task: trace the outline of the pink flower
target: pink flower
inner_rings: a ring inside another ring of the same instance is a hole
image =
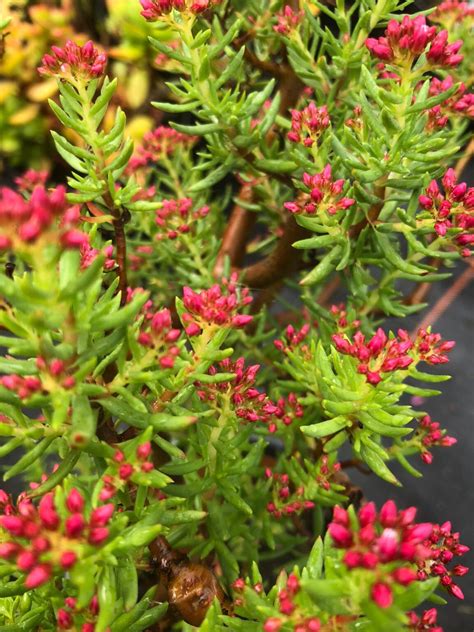
[[[384,36],[377,38],[368,38],[365,45],[372,55],[383,61],[387,61],[392,65],[404,65],[407,61],[413,63],[424,51],[431,65],[452,67],[458,65],[463,59],[462,55],[457,54],[463,41],[458,41],[452,44],[447,44],[448,35],[447,31],[437,31],[436,27],[428,27],[424,16],[417,16],[413,18],[405,14],[400,22],[393,19],[389,21]]]
[[[0,189],[0,247],[6,249],[23,250],[43,238],[61,245],[65,248],[75,249],[87,242],[88,236],[75,228],[75,224],[79,219],[78,207],[68,207],[65,187],[60,186],[49,192],[41,185],[36,185],[28,200],[11,189],[4,187]]]
[[[288,202],[283,205],[290,213],[314,215],[326,211],[329,215],[333,215],[340,211],[345,210],[354,204],[356,200],[341,195],[345,185],[345,181],[341,179],[334,181],[332,178],[332,172],[331,167],[329,164],[319,173],[312,176],[307,173],[303,173],[303,182],[305,186],[309,191],[309,194],[304,194],[301,199],[295,202]]]
[[[105,72],[107,61],[107,57],[105,53],[99,51],[94,45],[92,41],[88,41],[84,46],[80,46],[68,39],[63,49],[54,45],[50,54],[43,55],[42,64],[38,69],[40,75],[54,76],[72,81],[84,81],[93,79],[102,76]]]
[[[263,629],[264,632],[278,632],[282,626],[283,622],[279,619],[273,617],[268,619],[267,619],[264,624]]]
[[[328,113],[327,106],[318,107],[312,102],[301,111],[297,110],[292,110],[292,129],[287,135],[289,140],[296,143],[301,143],[307,147],[311,147],[319,138],[324,131],[330,124],[330,119]]]
[[[393,602],[393,594],[390,586],[382,582],[378,582],[373,585],[371,592],[371,596],[373,601],[381,608],[387,608],[391,606]]]
[[[471,256],[470,246],[474,244],[474,187],[467,187],[467,183],[458,183],[457,178],[453,169],[448,169],[444,175],[442,181],[445,193],[442,194],[436,181],[432,180],[424,193],[419,198],[420,206],[427,211],[426,215],[433,218],[433,227],[437,234],[442,237],[446,236],[449,228],[457,228],[456,235],[451,238],[452,243],[460,248],[462,256]]]
[[[169,127],[164,126],[160,126],[152,131],[148,132],[144,135],[142,145],[138,146],[127,168],[130,175],[137,170],[150,164],[159,162],[163,157],[170,156],[181,148],[186,149],[193,146],[197,142],[198,137],[181,133]]]
[[[183,11],[187,10],[195,14],[201,13],[213,6],[220,4],[221,0],[139,0],[142,7],[141,15],[148,21],[155,21],[169,14],[172,10]]]
[[[230,280],[223,279],[222,285],[215,284],[207,290],[196,292],[188,287],[183,287],[183,301],[186,311],[181,318],[185,324],[188,335],[195,335],[203,329],[218,327],[227,327],[238,328],[243,327],[252,320],[252,316],[243,316],[236,312],[253,301],[247,288],[239,289],[236,283],[238,275],[232,275]]]
[[[84,514],[84,501],[82,496],[76,489],[72,489],[66,497],[65,507],[66,515],[57,511],[55,500],[55,492],[49,492],[42,497],[37,508],[27,496],[21,493],[16,506],[4,505],[2,511],[10,514],[0,516],[0,524],[9,535],[9,539],[0,545],[0,558],[15,561],[17,569],[28,573],[25,582],[26,588],[34,588],[48,581],[56,573],[61,573],[72,568],[79,560],[83,551],[87,555],[91,545],[98,546],[108,537],[108,530],[104,525],[111,519],[114,508],[113,504],[97,507],[88,518]]]
[[[28,589],[32,589],[36,588],[50,580],[52,574],[51,567],[46,564],[41,564],[35,567],[31,571],[27,576],[25,581],[25,585]]]
[[[84,507],[84,500],[82,496],[78,490],[73,488],[69,494],[66,499],[66,505],[68,510],[72,513],[79,513],[83,511]]]
[[[304,17],[304,10],[298,11],[293,10],[291,6],[285,5],[283,9],[277,16],[277,24],[273,28],[274,31],[282,35],[289,35],[292,31],[296,29],[301,22]]]
[[[355,333],[352,342],[346,335],[334,334],[332,338],[337,350],[341,353],[349,355],[359,360],[358,372],[365,375],[368,383],[375,385],[382,380],[382,374],[405,369],[414,361],[408,352],[412,349],[413,344],[405,330],[399,330],[397,337],[388,338],[380,327],[368,342],[360,330]]]
[[[173,240],[178,238],[180,234],[186,234],[191,231],[195,222],[206,217],[210,210],[208,206],[201,207],[191,212],[193,203],[190,198],[175,200],[163,200],[156,206],[160,206],[156,212],[155,221],[159,229],[156,238],[159,240],[166,238]]]

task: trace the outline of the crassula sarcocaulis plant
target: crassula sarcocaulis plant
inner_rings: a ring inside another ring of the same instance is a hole
[[[412,400],[441,394],[431,385],[449,378],[431,368],[448,362],[453,343],[429,328],[388,330],[383,321],[388,315],[403,318],[422,309],[419,289],[446,277],[457,260],[468,260],[474,241],[474,192],[459,177],[474,99],[467,86],[472,72],[472,9],[464,2],[446,0],[434,10],[403,15],[409,3],[396,0],[360,0],[350,3],[213,0],[143,0],[135,7],[153,33],[150,44],[172,62],[167,100],[152,103],[169,121],[148,133],[138,147],[126,135],[126,115],[119,109],[107,124],[107,113],[118,82],[107,77],[107,55],[91,42],[54,47],[42,60],[39,75],[57,80],[59,99],[49,103],[63,131],[52,133],[56,147],[70,172],[66,182],[54,184],[48,174],[29,171],[0,192],[1,305],[0,454],[10,458],[3,479],[18,481],[19,495],[0,491],[0,620],[5,629],[106,631],[181,630],[276,632],[440,630],[434,605],[464,596],[458,581],[467,571],[460,558],[468,549],[445,515],[435,524],[418,521],[415,507],[400,508],[390,499],[380,507],[357,494],[345,469],[351,465],[366,468],[388,483],[400,485],[391,465],[396,462],[418,478],[417,463],[431,463],[437,446],[451,446],[456,440]],[[344,301],[330,305],[337,286]]]

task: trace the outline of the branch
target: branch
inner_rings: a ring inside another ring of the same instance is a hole
[[[246,244],[248,236],[256,221],[256,213],[249,211],[236,203],[233,209],[223,236],[222,243],[214,265],[213,274],[218,278],[222,277],[225,258],[229,257],[232,267],[240,267],[246,252]],[[243,184],[238,195],[238,199],[249,202],[252,200],[252,188],[247,184]]]
[[[243,276],[244,283],[253,288],[264,288],[277,282],[296,268],[301,252],[293,249],[292,244],[302,238],[306,235],[306,230],[297,224],[292,214],[288,218],[284,227],[282,236],[271,253],[264,259],[244,269]]]

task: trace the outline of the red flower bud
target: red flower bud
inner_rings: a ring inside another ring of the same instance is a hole
[[[391,588],[386,584],[382,582],[378,582],[373,585],[371,592],[371,596],[373,601],[381,608],[387,608],[391,606],[393,602],[393,596]]]

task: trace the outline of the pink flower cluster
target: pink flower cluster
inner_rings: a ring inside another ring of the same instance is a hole
[[[457,23],[461,23],[465,20],[469,20],[474,21],[474,6],[468,2],[461,0],[444,0],[443,2],[439,3],[435,10],[430,14],[429,19],[430,21],[439,23],[445,26],[449,31]]]
[[[216,5],[220,4],[221,0],[139,0],[142,7],[141,15],[148,21],[155,21],[174,10],[182,12],[187,10],[195,14],[199,14]]]
[[[377,569],[376,579],[371,588],[371,598],[380,608],[388,608],[393,602],[392,584],[406,586],[419,579],[412,565],[419,560],[426,560],[430,555],[430,551],[423,544],[433,531],[433,525],[429,523],[414,523],[417,508],[411,507],[400,512],[393,501],[386,501],[378,514],[373,502],[367,503],[358,512],[359,527],[352,528],[347,510],[338,506],[334,508],[332,522],[327,526],[335,547],[346,550],[342,561],[349,570],[359,568],[371,570]],[[385,574],[382,567],[385,563],[390,565]]]
[[[107,62],[107,57],[105,53],[101,52],[95,47],[93,42],[89,41],[82,47],[73,42],[68,40],[63,48],[54,45],[51,50],[51,54],[44,55],[42,59],[42,65],[37,69],[41,75],[60,77],[67,80],[78,81],[92,80],[101,76],[105,73]]]
[[[414,439],[421,442],[421,457],[424,462],[428,464],[431,464],[433,460],[433,456],[429,449],[435,446],[449,447],[457,443],[457,439],[447,435],[445,430],[441,430],[439,422],[433,422],[430,416],[426,414],[420,421]]]
[[[240,358],[234,362],[228,358],[218,363],[218,367],[212,366],[207,373],[215,376],[219,372],[231,373],[235,376],[233,380],[218,382],[214,384],[206,384],[196,383],[198,388],[197,393],[202,401],[215,402],[218,406],[221,396],[228,397],[234,408],[236,416],[243,421],[253,423],[260,422],[266,424],[270,433],[276,433],[281,424],[285,427],[291,425],[295,419],[302,418],[305,409],[299,404],[295,394],[291,393],[286,397],[279,398],[277,402],[272,401],[265,392],[260,391],[255,384],[260,365],[253,365],[246,367],[244,358]]]
[[[333,180],[331,166],[328,164],[321,173],[313,175],[306,173],[303,174],[303,182],[306,188],[309,189],[309,195],[305,195],[302,201],[284,203],[284,207],[292,213],[313,215],[319,212],[326,211],[329,215],[333,215],[342,210],[345,210],[355,203],[354,199],[343,196],[342,193],[345,183],[344,179]]]
[[[196,292],[188,287],[183,287],[183,301],[186,312],[181,316],[186,327],[185,332],[190,336],[199,335],[203,330],[217,327],[227,327],[238,328],[245,327],[253,320],[253,316],[236,313],[241,309],[253,301],[247,288],[238,288],[237,283],[237,275],[233,274],[230,279],[222,279],[221,285],[215,284],[207,290]]]
[[[68,206],[66,199],[66,188],[60,185],[49,193],[43,186],[37,185],[28,200],[21,195],[8,187],[0,187],[0,251],[13,249],[20,251],[43,238],[60,244],[63,248],[76,249],[88,243],[88,236],[76,228],[80,215],[80,210],[78,206]],[[56,226],[59,220],[60,226]]]
[[[460,40],[448,45],[448,34],[446,30],[437,31],[436,27],[428,27],[424,16],[418,16],[414,18],[404,15],[401,22],[390,20],[384,35],[378,38],[368,38],[365,44],[372,55],[393,65],[399,64],[403,65],[407,60],[412,61],[423,53],[429,45],[426,55],[428,62],[433,66],[446,66],[451,67],[456,66],[462,61],[463,57],[459,52],[463,42]]]
[[[296,29],[301,22],[304,17],[304,10],[298,11],[293,10],[291,6],[285,5],[282,11],[277,14],[277,24],[273,28],[274,31],[282,35],[289,35],[292,30]]]
[[[267,505],[267,510],[274,518],[279,519],[285,516],[290,516],[298,514],[308,509],[312,509],[316,505],[312,501],[304,499],[305,489],[301,486],[295,489],[292,488],[288,474],[272,472],[271,468],[266,468],[265,473],[265,477],[272,482],[272,495],[273,499]]]
[[[303,353],[310,351],[307,345],[300,345],[306,338],[310,330],[310,325],[306,322],[298,331],[291,324],[286,327],[283,339],[274,340],[274,346],[280,351],[285,353],[296,350],[299,346]]]
[[[440,334],[434,334],[422,328],[418,330],[415,340],[415,350],[420,360],[433,365],[449,363],[449,357],[445,354],[452,350],[455,345],[455,341],[443,341]]]
[[[471,247],[474,243],[474,187],[468,187],[465,182],[458,183],[456,175],[453,169],[448,169],[442,179],[444,190],[444,196],[441,192],[436,180],[432,180],[425,191],[419,198],[419,202],[422,208],[428,211],[434,220],[434,229],[439,236],[444,237],[450,228],[457,228],[454,240],[456,245],[461,248],[461,254],[466,257],[471,256]]]
[[[107,474],[102,477],[103,486],[99,495],[100,501],[105,501],[114,497],[118,490],[123,488],[130,480],[134,474],[151,472],[154,468],[153,462],[149,460],[152,454],[152,446],[148,440],[136,448],[134,462],[127,460],[123,451],[117,448],[113,458],[112,467],[116,470],[116,474]]]
[[[418,570],[417,575],[418,579],[422,581],[430,577],[439,577],[441,585],[446,588],[448,592],[457,598],[462,600],[464,595],[461,589],[455,582],[453,578],[465,576],[469,570],[466,566],[459,564],[450,569],[446,566],[453,561],[454,557],[462,556],[470,551],[469,547],[460,543],[460,536],[459,532],[452,532],[452,524],[448,521],[440,525],[432,525],[432,532],[423,543],[424,547],[428,550],[428,554],[421,556],[417,561]]]
[[[426,610],[420,617],[413,611],[408,612],[407,614],[409,621],[409,629],[415,632],[422,632],[429,630],[432,632],[443,632],[443,629],[437,625],[437,612],[435,608],[430,608],[432,609]]]
[[[113,256],[114,249],[113,245],[106,246],[102,251],[100,251],[94,248],[87,243],[80,247],[81,259],[81,269],[86,269],[91,265],[100,254],[105,255],[104,270],[109,271],[115,268],[117,264]]]
[[[82,620],[89,619],[80,626],[81,632],[94,632],[96,627],[94,622],[96,619],[100,611],[100,607],[98,599],[95,594],[87,607],[88,608],[78,609],[77,604],[77,599],[73,597],[66,597],[63,608],[59,608],[57,612],[57,618],[58,628],[67,630],[73,628],[77,631],[79,628],[76,619],[76,615],[79,615]]]
[[[181,331],[172,327],[171,313],[168,309],[164,309],[154,313],[148,312],[145,318],[144,325],[138,336],[138,342],[144,346],[153,349],[159,359],[160,368],[166,369],[173,368],[176,358],[179,354],[180,350],[175,344],[181,335]]]
[[[10,374],[0,377],[0,385],[16,394],[21,400],[26,400],[33,396],[37,392],[41,391],[43,387],[40,379],[35,376],[22,376],[14,374]]]
[[[138,147],[127,168],[129,174],[133,173],[135,170],[155,163],[158,164],[163,157],[172,155],[181,147],[186,148],[192,146],[197,140],[197,136],[186,135],[166,126],[160,126],[152,131],[148,132],[144,135],[142,145]]]
[[[330,479],[334,477],[341,469],[341,464],[338,462],[333,462],[331,465],[328,455],[323,455],[320,459],[318,463],[316,478],[316,481],[320,487],[327,491],[329,491],[331,487]]]
[[[356,329],[360,326],[360,320],[354,320],[352,321],[348,320],[348,314],[344,303],[339,303],[341,304],[331,306],[329,311],[336,321],[337,326],[339,330]]]
[[[383,329],[379,328],[368,342],[360,330],[355,333],[351,342],[347,336],[342,334],[333,334],[332,339],[338,351],[356,358],[359,362],[358,373],[365,374],[368,382],[374,385],[378,384],[382,379],[382,373],[387,373],[408,368],[415,361],[422,360],[430,364],[438,364],[448,362],[448,358],[444,354],[452,349],[456,343],[451,341],[442,342],[440,334],[432,334],[423,329],[419,330],[413,343],[407,331],[399,329],[396,337],[388,338]]]
[[[156,238],[160,240],[166,238],[173,240],[178,238],[179,234],[184,234],[190,232],[192,222],[205,218],[208,214],[210,209],[207,205],[191,212],[193,204],[193,202],[189,197],[177,200],[164,200],[160,203],[161,207],[156,212],[155,220],[160,232],[159,231]]]
[[[293,423],[295,419],[301,419],[304,414],[304,408],[298,401],[295,393],[289,393],[287,397],[281,397],[274,403],[268,403],[265,407],[265,412],[273,417],[273,420],[268,418],[268,429],[271,434],[277,432],[279,425],[289,426]]]
[[[306,147],[312,147],[314,143],[318,140],[321,135],[330,125],[330,118],[328,113],[327,106],[317,107],[313,101],[301,111],[295,109],[291,111],[292,118],[291,129],[287,136],[289,140],[295,143],[301,143]]]
[[[36,186],[44,187],[47,181],[49,176],[49,172],[45,170],[43,171],[37,171],[33,169],[29,169],[21,176],[15,178],[15,183],[17,186],[19,191],[23,193],[32,193]]]
[[[292,628],[296,632],[319,632],[321,628],[321,624],[319,618],[301,616],[298,610],[298,605],[295,601],[295,598],[301,589],[298,577],[294,574],[289,574],[285,587],[278,592],[278,607],[281,614],[284,618],[275,617],[271,617],[266,620],[263,627],[263,632],[278,632],[284,624],[286,618],[291,617]]]
[[[227,373],[231,373],[236,377],[231,381],[220,382],[210,385],[204,385],[197,383],[198,389],[197,393],[201,400],[210,402],[217,401],[218,395],[228,395],[238,417],[243,420],[250,422],[267,421],[268,417],[265,407],[272,405],[266,393],[258,390],[255,385],[256,378],[260,365],[254,365],[246,367],[244,357],[233,362],[228,358],[220,362],[218,366],[220,371]],[[216,375],[219,371],[213,365],[209,370],[209,375]]]
[[[14,560],[19,570],[26,573],[25,586],[30,590],[50,581],[56,569],[68,570],[74,566],[85,549],[90,546],[97,547],[104,543],[109,536],[108,524],[114,512],[114,504],[102,505],[91,511],[87,519],[85,515],[85,502],[80,492],[74,488],[68,494],[65,501],[66,518],[58,509],[55,503],[55,492],[50,492],[42,497],[37,508],[28,497],[21,494],[15,508],[9,495],[0,490],[0,504],[1,510],[0,525],[5,535],[0,544],[0,559]]]
[[[466,87],[462,82],[455,93],[450,97],[441,103],[428,110],[428,129],[439,128],[445,127],[449,120],[450,115],[453,114],[470,118],[474,118],[474,93],[466,93]],[[429,96],[435,96],[448,90],[454,85],[454,81],[450,74],[443,80],[434,77],[430,80]]]

